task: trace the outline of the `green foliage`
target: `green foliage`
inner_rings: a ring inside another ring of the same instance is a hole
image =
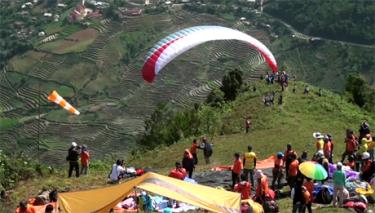
[[[220,107],[224,102],[224,92],[219,89],[215,89],[211,91],[207,97],[206,102],[209,105],[213,107]]]
[[[6,130],[10,129],[18,124],[18,121],[15,119],[0,119],[0,132],[2,131],[6,131]]]
[[[354,103],[363,108],[371,112],[375,112],[374,108],[375,104],[375,90],[369,86],[365,80],[358,76],[351,75],[347,78],[345,90],[350,94],[350,98]]]
[[[155,147],[163,144],[170,145],[180,140],[180,139],[203,134],[214,135],[220,132],[222,126],[220,117],[221,113],[221,110],[214,107],[204,105],[199,107],[198,105],[191,109],[187,109],[175,112],[174,112],[166,105],[160,105],[146,122],[145,132],[139,141],[140,145],[151,147]]]
[[[375,41],[375,36],[373,32],[375,31],[375,16],[373,15],[375,12],[375,1],[361,0],[356,1],[344,0],[340,1],[330,0],[319,0],[313,1],[309,0],[289,1],[283,1],[273,0],[268,2],[264,10],[289,22],[301,31],[308,33],[315,36],[321,36],[341,40],[351,41],[359,43],[373,44]]]
[[[222,82],[223,86],[220,88],[224,93],[224,99],[227,101],[231,101],[235,100],[236,97],[239,92],[243,82],[242,80],[242,76],[243,74],[240,70],[236,69],[232,71],[231,71],[223,77]]]
[[[38,176],[42,176],[50,173],[51,170],[46,167],[39,164],[30,159],[23,156],[15,156],[11,157],[4,154],[0,151],[0,188],[9,189],[13,188],[18,182],[22,180],[26,180]]]

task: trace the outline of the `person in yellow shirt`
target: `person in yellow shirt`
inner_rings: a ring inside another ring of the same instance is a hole
[[[315,142],[316,148],[316,152],[320,151],[321,149],[323,152],[324,144],[324,139],[323,141],[324,136],[319,132],[315,132],[314,134],[313,132],[313,136],[316,140],[316,144]]]
[[[248,147],[248,152],[245,152],[243,158],[243,172],[246,177],[246,180],[248,180],[250,175],[251,186],[254,187],[254,170],[256,167],[256,154],[252,151],[252,147],[250,144]]]

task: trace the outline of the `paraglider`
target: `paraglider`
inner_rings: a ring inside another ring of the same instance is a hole
[[[67,110],[72,113],[76,115],[78,115],[81,113],[77,110],[63,98],[62,98],[54,89],[48,97],[48,100],[57,104],[66,110]]]
[[[170,62],[175,58],[192,48],[208,41],[223,40],[238,40],[247,43],[251,47],[259,51],[266,61],[274,73],[278,71],[277,63],[273,55],[266,46],[256,39],[240,31],[220,26],[197,26],[193,27],[187,28],[171,34],[157,43],[146,55],[146,59],[142,71],[143,79],[149,82],[153,82],[156,75]]]

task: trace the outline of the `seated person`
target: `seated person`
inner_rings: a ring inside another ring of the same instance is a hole
[[[123,176],[125,172],[125,168],[123,166],[123,162],[121,160],[117,160],[115,164],[113,164],[111,172],[109,176],[110,180],[115,183],[116,182],[117,182],[121,179],[122,179]]]

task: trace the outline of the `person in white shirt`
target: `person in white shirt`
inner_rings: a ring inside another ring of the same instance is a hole
[[[110,175],[110,180],[113,182],[118,182],[122,177],[125,172],[125,168],[123,166],[123,162],[121,160],[117,160],[115,164],[113,164],[112,169]]]

